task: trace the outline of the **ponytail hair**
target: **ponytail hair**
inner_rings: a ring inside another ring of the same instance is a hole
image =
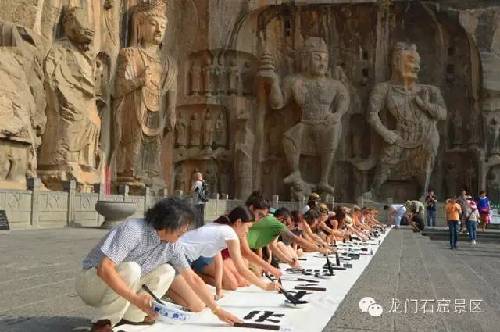
[[[241,206],[239,206],[230,211],[229,215],[224,215],[215,220],[214,223],[223,224],[231,226],[235,224],[237,220],[241,220],[242,223],[252,222],[252,219],[250,214],[248,210]]]

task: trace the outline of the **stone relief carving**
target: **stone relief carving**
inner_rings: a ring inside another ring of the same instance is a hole
[[[253,57],[249,53],[231,51],[222,53],[217,50],[203,50],[205,51],[195,53],[191,55],[191,60],[188,66],[187,78],[189,79],[187,93],[194,96],[199,95],[211,96],[220,95],[249,95],[253,93],[253,69],[248,60]],[[243,82],[243,74],[246,78]]]
[[[249,121],[247,120],[239,119],[236,124],[234,155],[235,185],[236,197],[248,197],[252,190],[252,169],[253,149],[255,141],[255,137],[249,125]]]
[[[203,144],[203,146],[207,148],[211,148],[214,141],[214,125],[215,127],[213,116],[210,111],[211,110],[207,110],[205,114],[204,123]]]
[[[231,182],[230,184],[231,172],[229,166],[224,163],[220,163],[222,164],[219,167],[218,177],[219,185],[219,193],[223,195],[225,194],[229,194],[231,191]]]
[[[115,91],[115,116],[119,127],[118,131],[120,135],[117,146],[117,182],[124,182],[138,186],[146,184],[162,186],[160,158],[162,139],[165,134],[172,131],[175,127],[175,115],[177,68],[175,61],[170,56],[161,54],[161,46],[167,23],[166,16],[166,4],[162,1],[151,2],[147,1],[141,1],[133,8],[130,47],[121,50],[118,58]]]
[[[341,118],[349,110],[349,94],[346,88],[341,82],[328,77],[329,55],[327,46],[322,38],[316,37],[311,37],[306,40],[301,52],[302,66],[302,72],[287,76],[281,86],[278,78],[268,57],[261,60],[262,66],[258,75],[263,84],[269,84],[270,88],[269,100],[272,109],[280,109],[293,101],[299,106],[301,113],[301,121],[285,132],[283,140],[283,145],[286,159],[291,173],[284,179],[284,183],[290,185],[297,191],[305,191],[307,185],[303,179],[299,166],[300,157],[306,149],[313,147],[305,144],[305,139],[310,138],[316,149],[316,154],[320,157],[321,173],[317,189],[321,191],[333,194],[335,189],[329,182],[335,154],[342,130]]]
[[[494,112],[490,112],[487,116],[487,128],[486,143],[489,156],[490,155],[500,155],[500,113]]]
[[[105,107],[109,106],[109,99],[110,93],[108,83],[110,81],[111,73],[110,74],[111,66],[111,60],[108,54],[101,52],[96,56],[95,77],[95,93],[98,107],[100,111]]]
[[[175,167],[174,174],[175,181],[174,190],[186,191],[186,179],[184,171],[182,165],[179,165]]]
[[[215,123],[215,142],[218,147],[226,147],[228,139],[228,132],[226,115],[224,111],[220,111],[218,115],[217,119]]]
[[[420,58],[415,45],[400,42],[395,45],[392,56],[392,77],[390,81],[377,84],[371,93],[369,105],[369,122],[375,130],[383,139],[385,143],[378,163],[371,189],[367,194],[367,198],[376,197],[380,188],[388,179],[397,166],[400,172],[417,176],[420,187],[420,195],[427,192],[430,177],[439,145],[439,135],[436,122],[446,120],[447,112],[445,104],[439,88],[431,85],[417,84],[418,73],[420,69]],[[383,124],[379,114],[385,109],[396,119],[396,127],[393,131]]]
[[[139,8],[154,10],[159,0],[100,1],[60,0],[5,0],[5,11],[0,11],[0,17],[15,23],[1,23],[0,44],[0,118],[0,188],[25,188],[25,178],[38,175],[53,189],[60,189],[62,181],[79,176],[80,188],[90,188],[94,182],[103,182],[114,177],[115,183],[150,184],[149,175],[169,181],[172,166],[182,164],[187,175],[193,166],[205,171],[208,160],[215,160],[218,167],[218,191],[233,193],[253,187],[289,200],[289,192],[297,197],[316,188],[319,176],[319,164],[314,135],[303,135],[300,165],[303,184],[285,186],[281,181],[291,170],[283,152],[283,133],[309,105],[299,104],[295,95],[287,96],[290,104],[275,113],[269,109],[268,90],[265,96],[265,126],[261,136],[255,129],[256,115],[260,110],[259,97],[254,85],[258,62],[255,57],[264,42],[271,49],[270,70],[279,73],[283,96],[287,79],[304,75],[310,68],[294,71],[295,58],[305,58],[295,47],[303,44],[303,36],[322,35],[334,56],[330,60],[332,77],[341,81],[348,91],[350,102],[349,111],[342,118],[342,132],[328,184],[335,187],[336,199],[354,200],[360,194],[371,189],[374,198],[397,197],[396,191],[415,197],[414,175],[423,184],[424,174],[413,174],[409,165],[427,165],[431,148],[394,147],[394,155],[385,158],[390,146],[364,115],[372,82],[385,81],[388,68],[387,45],[392,37],[405,36],[416,43],[425,65],[419,73],[420,79],[440,87],[450,112],[449,121],[445,126],[437,122],[441,137],[437,158],[444,159],[432,173],[431,185],[444,197],[447,185],[453,194],[463,186],[483,189],[500,183],[498,175],[486,181],[489,167],[495,167],[500,155],[499,89],[494,75],[499,64],[496,40],[483,34],[485,26],[493,34],[497,27],[483,17],[487,11],[497,13],[499,9],[457,10],[459,21],[439,16],[440,38],[430,38],[434,29],[416,2],[408,5],[409,10],[402,11],[401,3],[394,3],[388,16],[379,23],[372,5],[325,4],[320,10],[313,4],[289,5],[286,15],[276,6],[259,5],[260,13],[252,13],[256,20],[248,20],[239,28],[216,24],[206,31],[197,31],[203,24],[190,27],[194,11],[175,11],[193,1],[182,1],[157,16],[170,15],[169,30],[177,33],[162,44],[145,40],[146,26],[141,26]],[[82,50],[67,37],[59,41],[64,31],[60,23],[62,4],[89,5],[86,15],[96,32],[88,50]],[[157,86],[157,73],[166,80],[177,68],[168,55],[178,55],[186,62],[180,77],[183,89],[181,107],[188,112],[177,112],[178,121],[168,113],[172,109],[176,81],[163,91]],[[395,120],[388,104],[400,99],[394,97],[395,86],[391,84],[379,113],[380,120],[387,129],[398,131],[403,121]],[[61,76],[45,80],[44,66],[45,56],[59,47],[69,50],[65,59],[57,52]],[[122,150],[120,156],[137,155],[128,176],[121,168],[117,148],[123,135],[135,143]],[[79,138],[71,142],[57,143],[65,125],[66,133],[76,126],[90,129],[72,136]],[[382,159],[397,163],[386,167],[389,171],[378,190],[372,188],[373,176],[383,173]],[[156,115],[146,118],[157,110],[163,120],[161,134],[149,136],[141,128],[155,128]],[[81,117],[65,123],[53,105],[67,103],[65,111]],[[430,121],[415,101],[399,107],[417,112],[420,122]],[[195,146],[191,146],[191,115],[198,112],[198,137],[194,137]],[[54,162],[53,153],[57,148],[72,145],[62,162]],[[229,189],[224,190],[222,164],[230,165]],[[146,117],[123,122],[129,109]],[[417,20],[423,28],[415,31],[401,23]],[[48,91],[48,130],[41,145],[47,119],[44,115]],[[97,117],[89,119],[88,105],[96,104]],[[121,47],[127,47],[120,55],[121,63],[115,80],[117,54]],[[256,151],[263,145],[261,166],[256,165]],[[149,90],[160,91],[157,108]],[[133,82],[128,92],[119,74]],[[416,132],[408,135],[417,137],[425,125],[414,126]],[[106,169],[101,170],[101,153],[106,154]],[[245,121],[239,118],[238,113],[247,111],[251,114]],[[223,33],[229,38],[221,44],[215,36]],[[424,89],[416,84],[421,99],[425,100]],[[448,166],[448,155],[453,155],[455,167]],[[171,145],[177,148],[172,157],[166,152]],[[214,128],[206,125],[206,109]],[[226,2],[222,3],[213,11],[226,10]],[[434,102],[433,89],[429,88],[430,102]],[[256,173],[266,179],[258,184]],[[214,19],[210,16],[200,18],[208,22]],[[355,182],[356,188],[342,188]],[[167,135],[175,126],[175,136]],[[102,116],[102,124],[93,123]],[[309,91],[307,86],[294,89]]]
[[[195,61],[192,66],[190,72],[190,93],[194,95],[197,95],[201,94],[202,90],[202,69],[198,62],[199,61]]]
[[[218,176],[217,167],[214,161],[210,161],[209,163],[208,161],[206,168],[204,172],[204,179],[206,180],[208,188],[210,195],[218,193]]]
[[[46,101],[43,89],[43,73],[40,61],[40,52],[35,46],[39,47],[43,45],[35,45],[31,34],[22,28],[23,38],[15,25],[9,22],[0,21],[0,83],[0,134],[0,188],[18,189],[25,190],[27,177],[36,177],[37,159],[37,150],[41,142],[41,136],[44,132],[46,123],[45,110]]]
[[[197,147],[201,145],[202,133],[202,123],[200,117],[200,115],[196,112],[191,116],[190,125],[190,146],[195,147]]]
[[[240,70],[237,65],[235,60],[231,59],[229,63],[228,73],[227,77],[228,81],[228,94],[238,94],[242,91],[240,91],[241,81],[241,74]]]
[[[178,116],[176,124],[176,145],[179,147],[185,147],[188,143],[187,123],[185,117],[181,112]]]
[[[95,56],[89,51],[94,35],[94,31],[88,21],[86,9],[75,7],[71,8],[65,7],[62,16],[62,24],[65,37],[60,40],[51,48],[44,62],[44,70],[46,79],[45,88],[49,101],[47,111],[48,122],[41,149],[39,167],[42,180],[49,188],[60,189],[62,182],[74,178],[83,190],[90,190],[90,186],[100,182],[100,172],[99,168],[100,160],[99,139],[101,124],[97,109],[95,95]]]

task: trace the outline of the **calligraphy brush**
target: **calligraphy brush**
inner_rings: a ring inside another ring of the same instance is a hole
[[[300,301],[299,301],[291,294],[287,291],[280,287],[279,293],[283,294],[291,303],[296,304],[300,304]],[[266,277],[273,282],[276,281],[268,275],[266,273]],[[281,283],[282,282],[278,281],[280,284],[281,286]]]
[[[161,304],[165,304],[162,300],[157,297],[148,287],[147,285],[143,284],[142,287],[142,289],[146,291],[154,300]]]
[[[333,269],[331,265],[331,263],[328,257],[328,255],[325,255],[327,262],[327,267],[331,276],[335,275],[334,274]]]

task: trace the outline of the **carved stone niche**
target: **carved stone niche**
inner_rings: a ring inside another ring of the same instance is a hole
[[[488,171],[486,181],[487,185],[486,188],[487,194],[490,199],[491,200],[497,203],[500,202],[500,165],[495,165],[497,166],[492,166]]]
[[[40,55],[43,45],[37,43],[38,38],[26,29],[22,27],[18,27],[11,23],[0,21],[0,76],[0,188],[26,190],[27,177],[36,177],[37,159],[37,150],[40,144],[40,137],[45,129],[46,118],[44,112],[46,103],[43,91],[43,76],[40,61]]]
[[[486,144],[487,152],[488,156],[500,155],[500,112],[484,112],[485,121],[486,125]]]
[[[186,160],[176,163],[174,170],[174,190],[186,193],[190,193],[193,180],[193,175],[197,172],[201,172],[207,184],[207,189],[210,196],[212,197],[216,194],[231,194],[231,185],[232,181],[231,162],[226,160],[216,160],[210,159],[206,160],[200,159],[196,160],[192,159],[190,160]]]
[[[478,166],[476,160],[478,159],[475,151],[468,151],[464,152],[449,152],[445,154],[443,165],[443,173],[442,194],[448,197],[456,197],[462,189],[466,189],[469,192],[474,193],[478,193]],[[434,187],[432,181],[430,186]]]
[[[186,94],[190,96],[206,96],[235,95],[240,96],[253,94],[254,87],[253,84],[256,68],[255,67],[255,57],[248,53],[231,50],[213,49],[215,50],[205,50],[191,54],[188,62],[186,68],[187,89]]]
[[[227,110],[221,106],[215,105],[197,105],[185,105],[177,108],[177,120],[175,130],[175,145],[174,160],[197,159],[214,158],[222,153],[227,153],[229,136],[229,127]]]

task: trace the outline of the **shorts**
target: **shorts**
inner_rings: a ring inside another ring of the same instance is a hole
[[[190,263],[192,270],[193,270],[198,273],[202,273],[205,267],[211,264],[214,259],[214,257],[206,257],[200,256],[199,258],[194,261]]]
[[[221,252],[221,253],[223,260],[230,258],[230,254],[228,249],[226,248],[227,249],[223,249]]]

